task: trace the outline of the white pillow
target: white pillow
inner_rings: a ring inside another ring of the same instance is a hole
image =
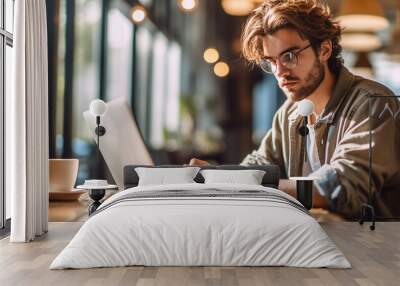
[[[193,167],[171,168],[154,168],[138,167],[134,169],[137,173],[139,178],[138,186],[154,185],[175,184],[191,183],[195,183],[194,179],[201,168],[197,167]]]
[[[227,183],[242,184],[257,185],[261,185],[264,176],[266,172],[261,170],[230,170],[212,169],[207,170],[202,170],[201,173],[205,180],[205,183]]]

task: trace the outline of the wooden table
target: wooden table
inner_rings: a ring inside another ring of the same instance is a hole
[[[92,201],[89,197],[87,192],[82,194],[79,200],[73,201],[49,201],[49,222],[82,222],[88,220],[88,208]],[[102,201],[106,200],[109,197],[115,193],[114,191],[108,191]]]

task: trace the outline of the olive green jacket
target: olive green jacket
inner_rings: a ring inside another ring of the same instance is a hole
[[[362,204],[367,202],[369,197],[370,147],[371,142],[372,159],[371,178],[371,191],[375,208],[378,215],[388,217],[400,215],[400,110],[398,99],[386,97],[394,95],[389,89],[378,83],[352,74],[343,66],[339,73],[332,96],[315,124],[315,133],[321,168],[309,175],[320,177],[313,182],[317,190],[326,198],[331,210],[342,214],[348,217],[357,217],[360,213]],[[297,103],[287,100],[275,114],[272,127],[263,139],[259,149],[248,155],[243,161],[242,165],[266,164],[271,163],[281,166],[281,178],[287,178],[294,176],[302,176],[305,147],[305,139],[297,132],[302,123],[303,119],[297,112]],[[370,96],[382,96],[377,98]]]

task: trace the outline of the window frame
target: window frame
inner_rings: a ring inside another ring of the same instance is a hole
[[[5,108],[6,84],[5,80],[6,76],[6,50],[7,46],[13,49],[13,34],[6,30],[6,6],[5,0],[0,0],[0,11],[1,15],[0,28],[0,119],[1,117],[0,124],[0,236],[4,235],[8,233],[10,228],[10,219],[7,219],[6,214],[6,205],[7,197],[6,199],[5,178],[5,131],[6,127],[5,116]],[[12,1],[13,8],[12,10],[14,14],[13,19],[15,15],[15,0],[10,0]],[[12,30],[14,32],[14,26]]]

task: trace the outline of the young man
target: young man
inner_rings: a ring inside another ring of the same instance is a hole
[[[266,164],[276,164],[281,166],[282,177],[286,179],[293,176],[314,176],[320,178],[315,180],[314,205],[327,208],[348,217],[356,217],[360,215],[362,204],[367,202],[369,186],[369,126],[371,122],[374,159],[372,173],[372,190],[375,196],[375,209],[380,216],[389,216],[400,215],[400,169],[399,123],[387,112],[372,123],[369,119],[369,95],[390,96],[394,94],[383,85],[351,74],[342,64],[340,40],[341,29],[337,23],[333,21],[328,7],[319,0],[267,0],[254,11],[248,20],[242,35],[243,55],[249,61],[257,64],[265,71],[274,75],[288,99],[280,108],[274,117],[272,129],[266,134],[258,150],[254,151],[243,160],[243,165]],[[307,98],[315,105],[314,113],[308,117],[309,134],[304,139],[298,131],[304,119],[297,112],[298,101]],[[398,100],[372,100],[370,110],[383,111],[386,105],[395,115],[399,107]],[[279,188],[295,196],[295,182],[282,179]],[[204,164],[204,161],[193,159],[190,164]],[[307,160],[303,159],[305,148]]]

